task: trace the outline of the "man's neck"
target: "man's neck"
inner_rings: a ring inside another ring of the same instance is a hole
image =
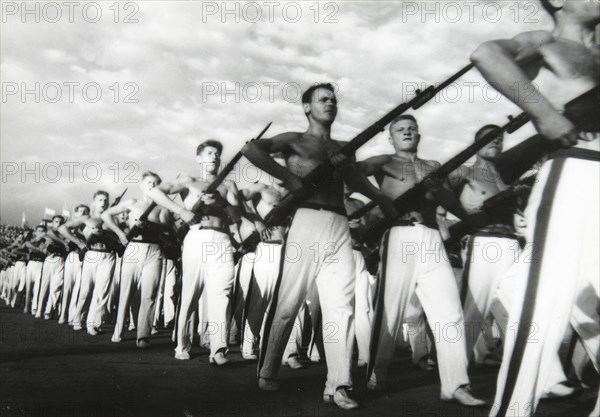
[[[573,41],[589,47],[596,45],[595,38],[595,27],[588,27],[574,20],[569,16],[558,16],[555,27],[553,31],[554,36]]]
[[[203,170],[201,170],[199,178],[204,182],[212,182],[216,178],[217,174],[216,172],[210,172]]]
[[[409,160],[413,162],[418,159],[416,151],[407,151],[397,150],[396,152],[396,156],[402,159],[404,159]]]
[[[482,167],[491,167],[495,168],[497,167],[497,163],[493,160],[488,159],[481,157],[478,155],[476,158],[475,165]]]
[[[306,133],[313,136],[320,138],[324,140],[331,140],[331,125],[324,125],[312,119],[310,119],[309,123],[309,127]]]

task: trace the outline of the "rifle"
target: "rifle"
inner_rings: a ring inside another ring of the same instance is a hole
[[[110,207],[113,207],[119,204],[123,196],[124,196],[128,189],[128,187],[126,187],[124,191],[117,197],[111,205]]]
[[[355,137],[338,152],[346,156],[351,156],[362,146],[368,141],[380,132],[392,121],[397,117],[411,108],[415,110],[419,108],[434,97],[437,93],[445,88],[473,68],[473,64],[469,64],[442,83],[438,87],[430,86],[423,91],[417,90],[417,94],[414,98],[407,102],[400,104]],[[283,198],[273,210],[266,216],[265,221],[267,226],[280,225],[296,204],[305,198],[304,196],[315,190],[325,179],[330,178],[331,174],[337,169],[330,161],[326,161],[314,169],[302,178],[303,190],[305,191],[302,196],[292,193]]]
[[[503,126],[489,132],[434,171],[424,177],[423,180],[404,193],[393,202],[398,212],[398,217],[411,210],[414,205],[419,201],[430,188],[434,188],[439,182],[459,167],[486,145],[493,141],[498,135],[505,132],[512,133],[528,122],[529,118],[524,112],[516,117],[509,116],[509,122]],[[394,219],[383,218],[373,225],[362,235],[360,240],[364,242],[373,242],[379,239],[385,230],[389,228]]]
[[[220,172],[204,191],[204,193],[209,194],[215,193],[221,184],[233,169],[236,163],[240,160],[243,155],[242,151],[239,151]],[[190,223],[195,224],[201,221],[203,216],[203,212],[206,208],[202,200],[198,200],[194,205],[191,210],[195,215]],[[184,222],[179,231],[179,235],[182,237],[186,235],[190,225]],[[259,134],[259,135],[249,141],[250,142],[260,139],[269,128],[273,122],[269,122],[263,130]]]
[[[536,174],[534,174],[518,180],[507,189],[485,200],[479,211],[471,215],[463,220],[456,223],[449,227],[450,237],[444,241],[444,245],[450,245],[460,241],[461,238],[469,233],[480,224],[488,222],[490,216],[503,207],[514,204],[516,198],[530,192],[532,186],[536,178]]]

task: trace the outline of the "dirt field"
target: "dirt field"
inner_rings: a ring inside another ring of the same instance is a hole
[[[195,345],[191,361],[178,361],[173,358],[173,347],[169,331],[163,330],[153,338],[151,348],[142,351],[135,347],[135,335],[131,332],[122,344],[110,343],[110,326],[101,336],[92,337],[55,322],[40,320],[8,308],[2,303],[0,310],[0,416],[65,417],[192,416],[197,417],[228,416],[308,416],[312,417],[343,416],[471,417],[486,416],[490,408],[473,409],[439,401],[439,385],[437,373],[418,370],[413,367],[407,354],[399,352],[391,371],[392,381],[389,394],[373,394],[365,389],[365,371],[355,368],[353,397],[361,403],[361,409],[346,412],[322,403],[321,397],[326,371],[325,364],[310,364],[307,369],[295,371],[283,366],[280,375],[282,390],[276,393],[263,393],[257,388],[255,372],[256,364],[242,361],[238,349],[232,349],[228,357],[233,361],[225,369],[208,364],[208,352]],[[551,402],[541,402],[537,416],[587,416],[593,406],[596,395],[588,390],[577,398]],[[470,375],[475,394],[491,401],[495,390],[496,369],[470,369]]]

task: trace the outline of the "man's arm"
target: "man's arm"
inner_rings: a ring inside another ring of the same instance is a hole
[[[127,245],[128,242],[126,234],[119,228],[117,224],[114,220],[114,216],[124,212],[129,212],[131,206],[137,201],[132,199],[120,203],[117,205],[109,208],[102,213],[101,217],[105,225],[116,234],[123,245]]]
[[[358,163],[358,166],[361,172],[366,176],[375,176],[382,173],[382,169],[385,164],[389,161],[391,155],[378,155],[380,156],[375,156],[367,159]]]
[[[191,222],[195,216],[192,212],[179,205],[170,199],[168,197],[163,190],[161,185],[150,190],[146,194],[149,198],[157,204],[178,215],[184,222]],[[168,194],[171,189],[178,193],[188,188],[180,185],[166,185],[164,188]]]
[[[291,150],[291,144],[298,138],[299,134],[290,132],[278,135],[270,139],[263,139],[246,144],[242,150],[242,154],[253,164],[270,175],[284,182],[284,185],[292,192],[297,191],[302,188],[301,178],[295,173],[277,163],[271,156],[271,154],[281,153],[286,154]]]
[[[255,204],[247,204],[246,206],[250,212],[246,211],[244,217],[249,221],[253,223],[255,229],[260,235],[263,240],[268,240],[271,236],[271,231],[265,225],[261,217],[256,210]],[[259,195],[269,187],[265,184],[261,183],[253,183],[248,188],[241,190],[242,197],[248,202]]]
[[[468,181],[470,171],[466,164],[458,168],[454,171],[449,174],[447,179],[447,183],[450,189],[456,193],[461,191],[463,187]]]
[[[178,194],[188,189],[189,184],[195,181],[194,177],[188,176],[183,176],[173,181],[169,182],[164,182],[153,189],[159,188],[164,194]]]
[[[370,199],[377,202],[386,216],[394,219],[397,215],[393,202],[393,201],[371,183],[356,163],[352,162],[343,170],[344,179],[349,188],[364,195]]]
[[[251,184],[246,188],[240,190],[243,197],[245,201],[246,201],[250,200],[259,195],[267,188],[267,185],[259,182],[253,184]]]
[[[90,219],[90,215],[85,215],[75,219],[73,219],[60,226],[57,231],[66,238],[71,242],[75,244],[82,249],[86,247],[86,242],[83,241],[75,236],[70,230],[71,229],[77,228],[83,224],[84,224],[86,220]]]
[[[447,178],[442,179],[430,178],[426,176],[424,179],[427,189],[426,198],[435,201],[445,209],[461,219],[465,218],[467,214],[455,193],[451,191],[449,182]],[[430,172],[434,172],[440,168],[440,162],[430,160],[426,162]]]
[[[51,229],[47,231],[47,235],[48,240],[58,243],[62,245],[65,245],[65,242],[56,234],[58,230],[59,229],[53,230],[55,229]]]
[[[479,46],[471,56],[471,60],[481,73],[485,79],[506,97],[512,101],[530,116],[539,133],[550,140],[557,141],[566,146],[576,144],[578,133],[574,125],[554,108],[547,98],[531,85],[530,81],[536,74],[526,71],[526,64],[536,59],[543,59],[542,49],[544,45],[553,41],[553,37],[549,32],[541,31],[522,33],[511,40],[497,40],[487,42]]]

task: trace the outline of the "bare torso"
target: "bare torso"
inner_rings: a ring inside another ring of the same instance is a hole
[[[436,169],[439,166],[439,162],[423,160],[417,157],[412,160],[394,155],[390,155],[387,162],[383,165],[382,170],[384,174],[382,178],[378,178],[381,191],[387,196],[394,200],[412,188],[417,184],[422,181],[424,177]],[[422,202],[418,207],[399,217],[402,219],[410,219],[431,224],[435,224],[435,212],[437,204],[433,201],[424,198]]]
[[[507,189],[507,185],[503,182],[496,167],[490,163],[488,164],[476,164],[462,170],[461,173],[465,182],[460,195],[460,201],[466,211],[470,214],[479,210],[485,201],[498,193]]]
[[[288,169],[297,176],[304,177],[309,173],[320,165],[325,162],[342,148],[343,142],[319,138],[306,133],[300,134],[300,132],[290,146],[290,152],[285,156]],[[330,178],[324,179],[319,186],[305,201],[309,203],[325,205],[335,207],[344,210],[343,197],[343,181],[340,173],[337,170]]]
[[[188,184],[188,194],[184,200],[184,207],[189,210],[193,210],[194,206],[198,203],[202,194],[213,181],[205,181],[200,178],[195,178],[192,182]],[[206,227],[222,228],[226,225],[224,217],[210,214],[204,214],[200,223],[200,225]],[[227,189],[225,185],[221,184],[217,189],[217,200],[226,199]],[[218,210],[220,209],[216,208],[214,209]]]

